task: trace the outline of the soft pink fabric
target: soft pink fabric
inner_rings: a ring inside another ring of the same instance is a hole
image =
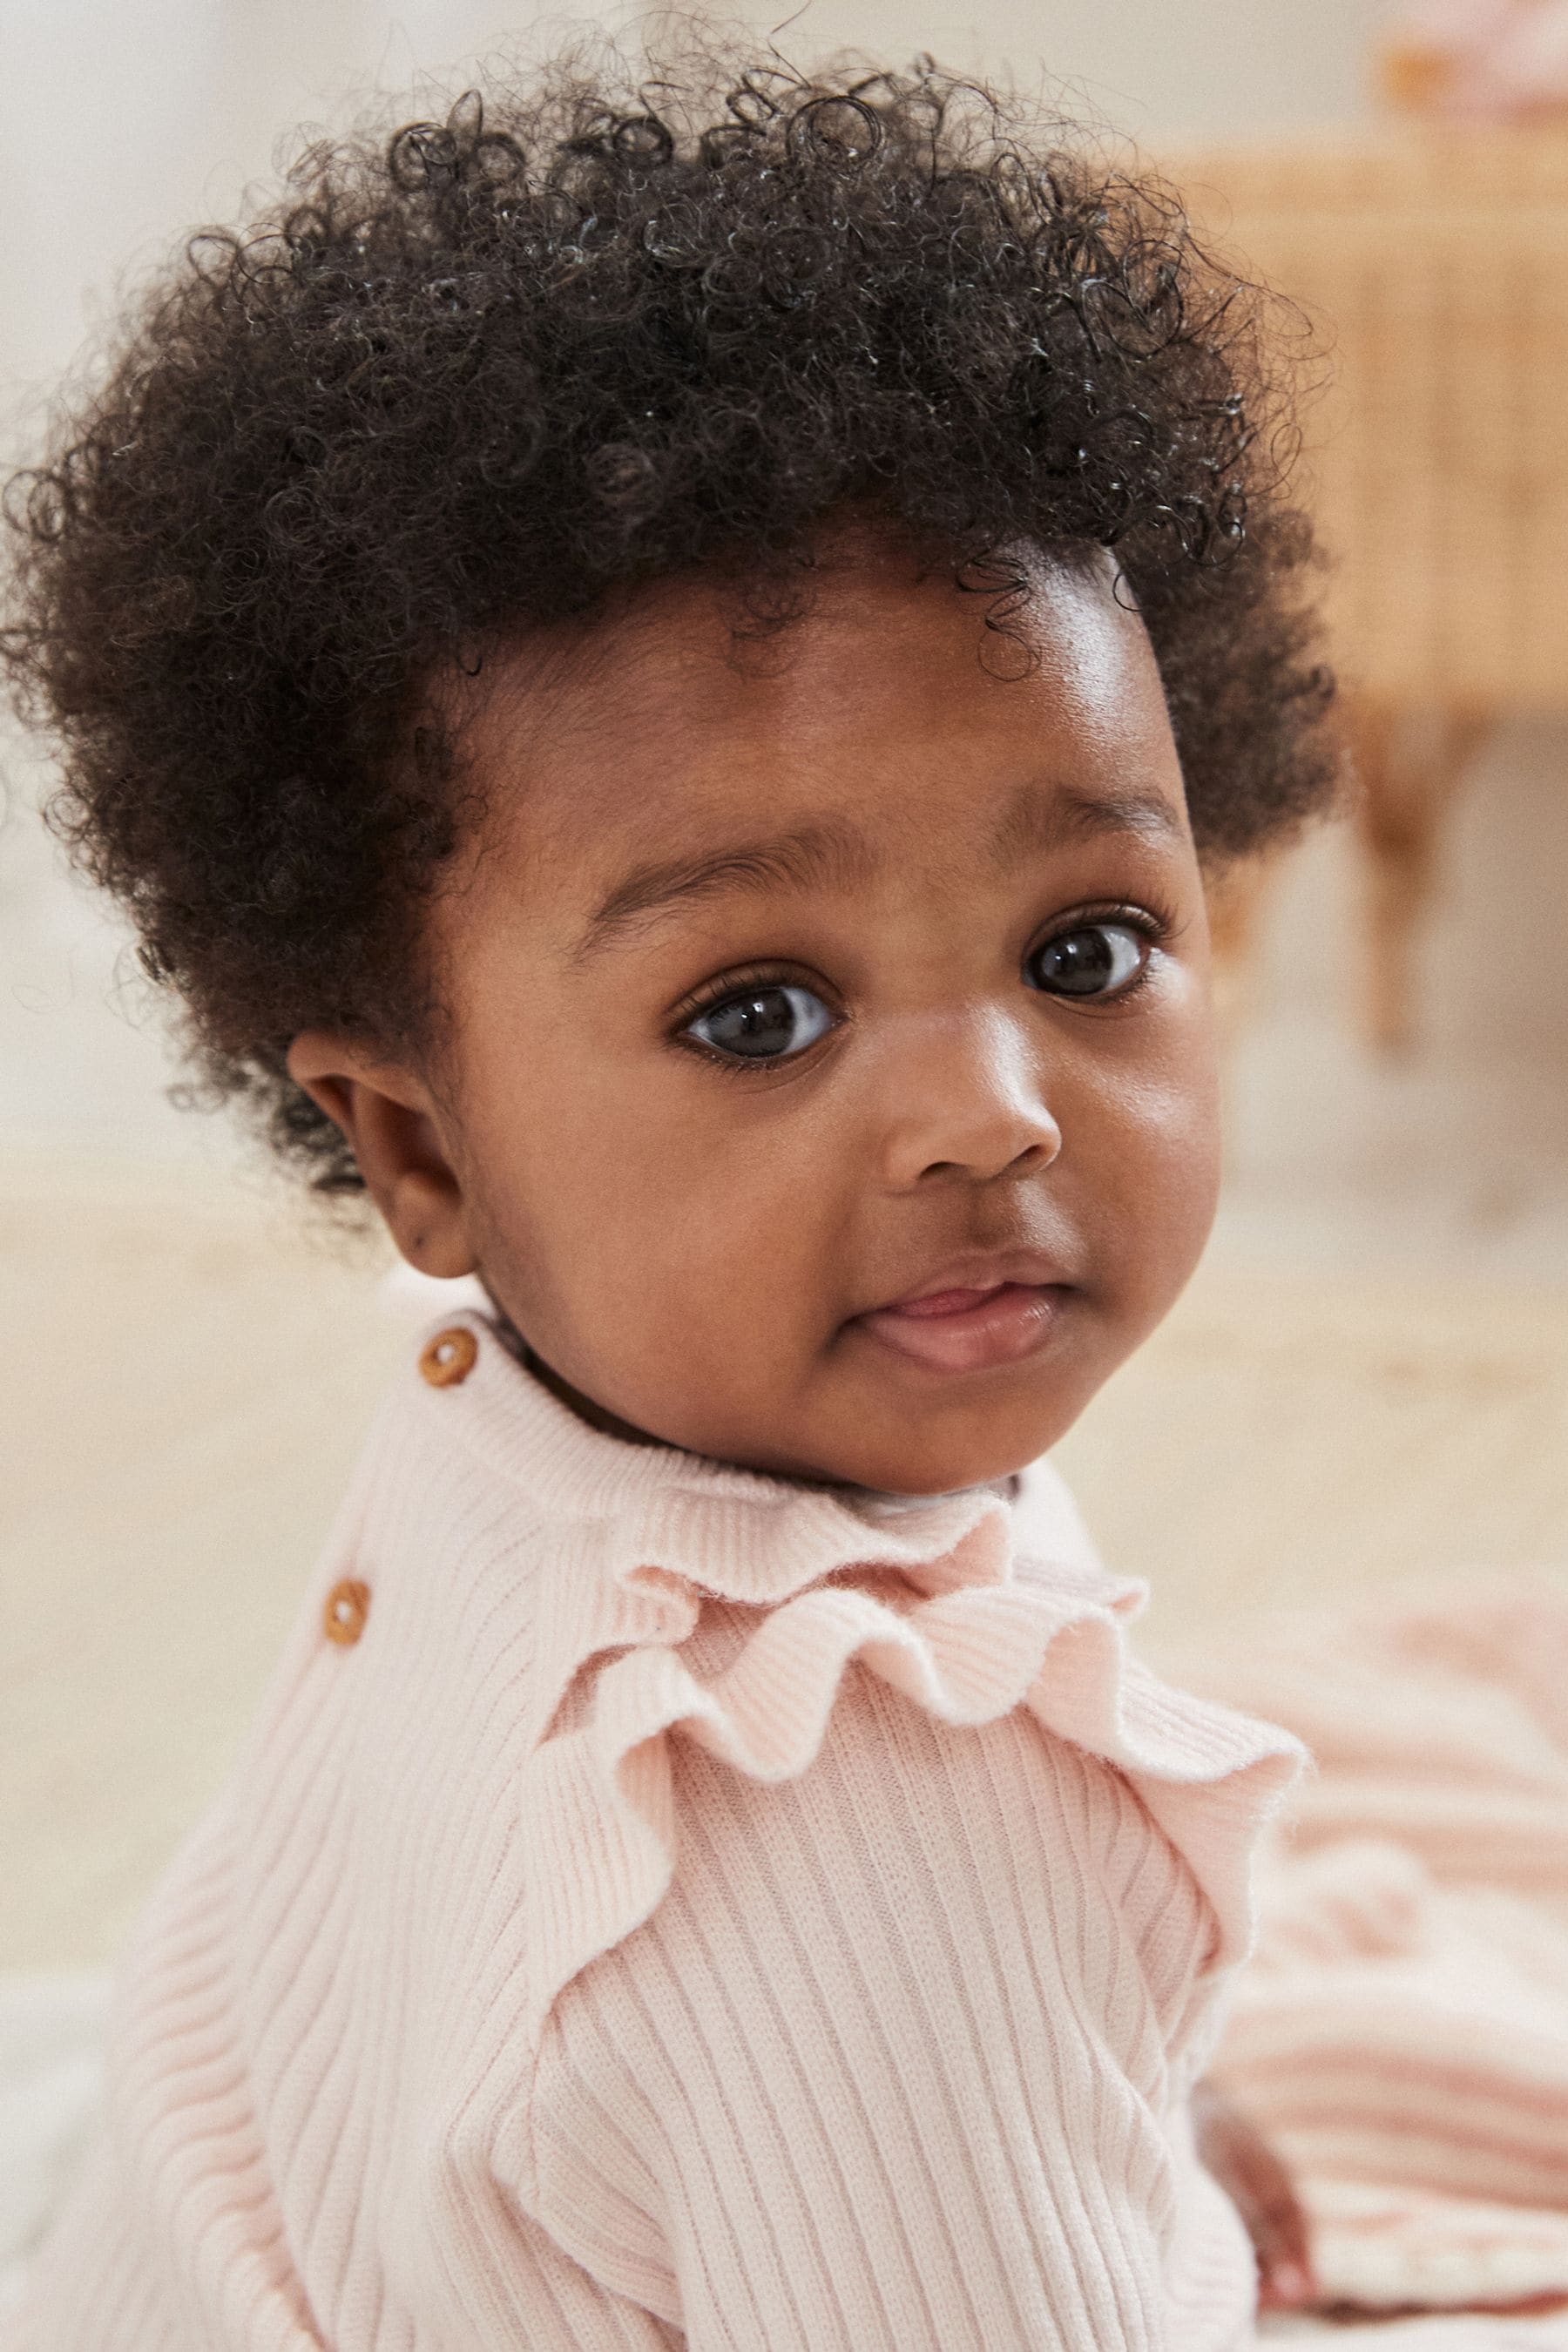
[[[599,1435],[552,1398],[472,1315],[479,1360],[461,1383],[432,1389],[410,1364],[377,1426],[244,1760],[163,1881],[129,1954],[121,1989],[105,2133],[5,2341],[17,2352],[633,2352],[686,2343],[697,2352],[1216,2352],[1251,2341],[1253,2262],[1236,2215],[1194,2159],[1185,2105],[1250,1936],[1249,1853],[1300,1759],[1289,1737],[1163,1685],[1129,1656],[1123,1629],[1142,1591],[1096,1569],[1055,1475],[1037,1465],[1011,1505],[988,1489],[896,1508]],[[323,1638],[322,1601],[342,1577],[369,1585],[369,1621],[353,1647]]]
[[[1260,1947],[1239,1988],[1215,2072],[1289,2160],[1313,2223],[1314,2260],[1326,2294],[1373,2306],[1462,2306],[1568,2294],[1568,1580],[1542,1574],[1394,1594],[1372,1605],[1269,1617],[1222,1653],[1185,1658],[1184,1669],[1214,1694],[1265,1709],[1309,1742],[1318,1769],[1300,1795],[1289,1841],[1266,1858]]]

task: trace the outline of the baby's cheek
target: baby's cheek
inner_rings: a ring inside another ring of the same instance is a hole
[[[1152,1087],[1149,1113],[1151,1149],[1163,1174],[1168,1193],[1172,1239],[1177,1249],[1191,1249],[1194,1256],[1206,1238],[1217,1203],[1222,1167],[1220,1103],[1216,1071],[1208,1056],[1172,1082]]]
[[[1143,1072],[1105,1106],[1094,1152],[1096,1208],[1108,1213],[1110,1258],[1100,1270],[1117,1284],[1141,1339],[1173,1303],[1199,1260],[1214,1223],[1221,1175],[1221,1139],[1217,1077],[1202,1035],[1193,1056]]]
[[[741,1393],[750,1386],[755,1366],[788,1357],[791,1331],[809,1316],[821,1285],[820,1252],[810,1196],[784,1197],[776,1181],[716,1148],[689,1158],[678,1149],[660,1165],[650,1153],[601,1204],[602,1216],[576,1215],[566,1254],[576,1268],[570,1292],[591,1344],[640,1381],[652,1381],[660,1394]]]

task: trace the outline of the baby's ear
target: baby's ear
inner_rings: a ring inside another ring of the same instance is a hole
[[[423,1080],[405,1065],[387,1059],[366,1041],[340,1032],[303,1031],[289,1049],[289,1076],[342,1129],[396,1246],[409,1263],[425,1275],[448,1278],[473,1273],[477,1265],[464,1191],[446,1150],[434,1099]]]

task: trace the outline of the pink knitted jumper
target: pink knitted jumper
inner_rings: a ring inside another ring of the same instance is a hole
[[[1251,2340],[1254,2263],[1235,2211],[1194,2160],[1185,2106],[1250,1935],[1249,1855],[1300,1756],[1289,1736],[1161,1685],[1128,1654],[1123,1629],[1142,1591],[1098,1570],[1055,1473],[1036,1465],[1011,1504],[988,1488],[910,1505],[801,1486],[592,1431],[530,1375],[475,1314],[421,1373],[412,1362],[383,1412],[241,1765],[168,1871],[124,1961],[100,2140],[4,2339],[23,2352],[647,2352],[682,2343],[703,2352],[1216,2352]]]

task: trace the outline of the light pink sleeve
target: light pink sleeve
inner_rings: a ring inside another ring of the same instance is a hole
[[[1237,2344],[1247,2332],[1251,2261],[1233,2218],[1195,2169],[1173,2103],[1171,2046],[1214,1927],[1193,1876],[1122,1776],[1016,1711],[975,1729],[942,1725],[858,1666],[849,1667],[821,1752],[805,1774],[771,1785],[736,1772],[685,1739],[674,1742],[679,1860],[669,1894],[647,1923],[583,1970],[555,2005],[535,2082],[538,2222],[601,2286],[657,2315],[696,2352],[998,2352],[998,2347],[1116,2352]]]

